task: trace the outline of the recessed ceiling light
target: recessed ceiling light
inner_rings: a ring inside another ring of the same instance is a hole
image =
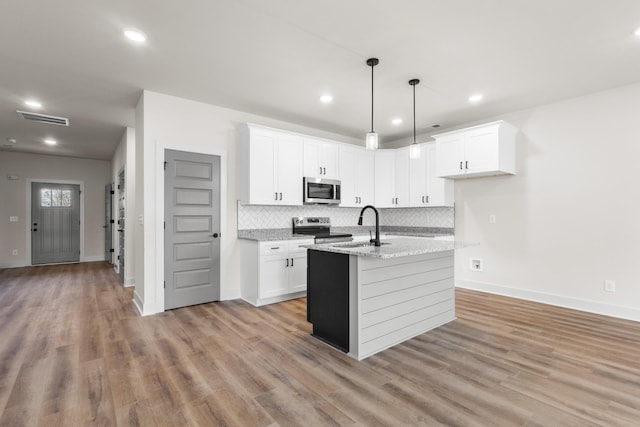
[[[469,102],[473,102],[473,103],[481,101],[483,99],[483,95],[481,94],[475,94],[471,96],[468,99]]]
[[[332,96],[328,94],[325,94],[320,97],[320,101],[325,104],[332,102],[333,98]]]
[[[124,29],[124,34],[128,39],[138,43],[142,43],[146,41],[147,39],[147,35],[143,32],[139,30],[135,29]]]
[[[45,144],[50,145],[56,145],[57,143],[57,141],[53,139],[52,139],[48,138],[50,139],[45,139],[44,142]]]
[[[37,109],[42,108],[42,104],[39,102],[35,100],[27,100],[23,103],[26,105],[30,107],[35,108]]]
[[[395,118],[391,120],[392,124],[397,125],[398,125],[402,123],[402,119],[400,118]]]

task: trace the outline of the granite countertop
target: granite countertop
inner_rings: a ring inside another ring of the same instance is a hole
[[[386,259],[454,250],[472,246],[476,246],[479,244],[475,243],[447,240],[421,239],[400,238],[382,239],[383,245],[378,247],[372,246],[365,243],[361,244],[353,243],[332,243],[311,245],[305,246],[309,249],[331,252],[349,255],[353,255]],[[359,245],[355,247],[349,247],[349,245]]]
[[[262,229],[238,230],[238,238],[242,239],[260,241],[271,241],[288,240],[307,239],[314,238],[307,235],[293,234],[291,228],[279,228],[277,229]],[[453,229],[449,228],[425,227],[409,227],[387,226],[381,226],[381,234],[385,235],[402,235],[422,237],[433,237],[453,235]],[[337,226],[331,228],[331,232],[346,233],[351,233],[353,236],[375,234],[375,226]]]
[[[242,230],[238,230],[238,238],[242,239],[258,241],[273,241],[288,240],[309,239],[313,240],[313,236],[292,233],[292,228],[281,228],[279,229],[260,229]]]

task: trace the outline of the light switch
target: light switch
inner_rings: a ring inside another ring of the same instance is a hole
[[[10,222],[18,222],[18,216],[10,216]]]

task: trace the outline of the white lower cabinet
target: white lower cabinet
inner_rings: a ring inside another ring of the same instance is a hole
[[[313,244],[313,239],[304,240],[273,241],[261,242],[246,240],[239,240],[240,244],[242,260],[241,273],[241,286],[242,298],[254,305],[259,306],[301,297],[306,294],[307,284],[307,250],[302,246]]]

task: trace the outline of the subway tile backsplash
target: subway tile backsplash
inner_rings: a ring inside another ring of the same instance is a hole
[[[270,206],[242,205],[238,204],[238,230],[285,228],[291,227],[291,218],[299,216],[323,216],[330,217],[332,226],[351,226],[356,225],[361,208],[345,208],[320,205],[288,206]],[[454,228],[454,209],[449,207],[438,207],[436,208],[407,208],[379,209],[381,225],[393,226]],[[364,225],[375,225],[374,213],[370,210],[365,213],[364,220]]]

